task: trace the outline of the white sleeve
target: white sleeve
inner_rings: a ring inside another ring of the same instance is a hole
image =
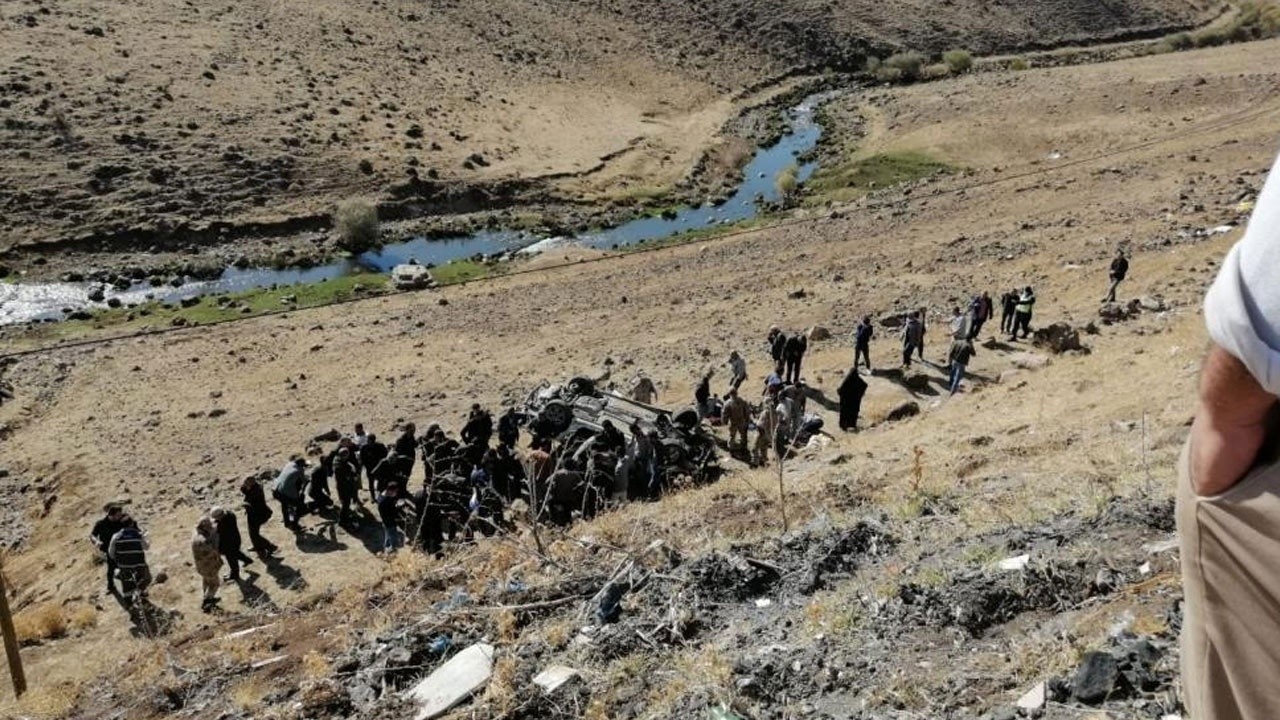
[[[1206,295],[1204,313],[1209,334],[1218,345],[1241,361],[1264,389],[1280,397],[1280,161],[1273,169],[1260,195],[1244,236],[1228,253],[1217,277]]]

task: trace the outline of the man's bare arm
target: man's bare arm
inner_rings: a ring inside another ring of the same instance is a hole
[[[1191,432],[1191,479],[1197,495],[1208,496],[1222,493],[1237,483],[1253,467],[1266,436],[1268,415],[1277,402],[1277,398],[1262,388],[1239,359],[1214,344],[1205,359],[1200,380],[1199,401]]]

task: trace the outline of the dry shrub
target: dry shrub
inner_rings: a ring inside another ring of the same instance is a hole
[[[361,252],[375,246],[379,239],[379,224],[376,206],[365,200],[348,200],[338,205],[334,218],[334,224],[338,237],[338,244],[344,249],[354,252]]]
[[[515,658],[509,657],[502,657],[495,661],[492,677],[486,691],[486,699],[500,716],[508,713],[516,707],[518,695],[516,681],[519,665]]]
[[[387,561],[384,572],[384,579],[395,585],[406,585],[419,582],[425,578],[430,566],[430,558],[425,554],[406,550],[392,554]]]
[[[63,607],[55,603],[46,603],[18,612],[14,618],[15,630],[20,643],[36,642],[64,637],[67,633],[69,626],[67,615]]]
[[[83,630],[96,626],[98,618],[98,612],[94,607],[86,604],[77,604],[70,607],[67,611],[66,615],[71,629],[79,631]]]
[[[497,635],[501,642],[506,643],[512,643],[518,638],[519,630],[519,623],[518,618],[515,612],[509,609],[504,609],[496,616]]]

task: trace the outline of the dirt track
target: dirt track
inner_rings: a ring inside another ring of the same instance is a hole
[[[1134,250],[1133,276],[1121,289],[1126,297],[1160,294],[1168,307],[1086,337],[1091,355],[1053,357],[1046,367],[1029,369],[1021,345],[980,350],[972,366],[976,388],[955,398],[921,395],[923,417],[844,437],[794,465],[788,476],[797,523],[824,514],[844,523],[856,513],[881,513],[901,520],[908,548],[833,589],[827,604],[838,604],[891,578],[909,579],[937,560],[929,549],[977,542],[984,532],[1038,522],[1057,512],[1085,515],[1112,495],[1168,497],[1175,455],[1191,411],[1191,383],[1204,337],[1196,313],[1202,288],[1236,233],[1203,237],[1194,232],[1242,219],[1239,203],[1258,189],[1276,150],[1279,42],[1269,42],[1095,66],[987,76],[864,96],[848,106],[875,119],[867,147],[931,151],[971,171],[881,193],[802,226],[455,289],[439,294],[398,297],[26,360],[9,370],[22,401],[1,407],[5,464],[26,490],[33,529],[29,546],[7,561],[20,610],[45,602],[97,605],[98,626],[26,651],[34,671],[51,680],[77,681],[107,668],[101,649],[149,654],[151,645],[128,639],[118,608],[102,599],[98,574],[81,541],[103,498],[127,494],[153,537],[153,559],[173,576],[156,600],[183,613],[178,638],[214,622],[199,614],[186,540],[195,517],[213,503],[234,504],[234,482],[251,471],[279,465],[317,432],[361,420],[381,435],[402,418],[457,426],[473,400],[495,408],[540,380],[600,369],[608,357],[620,382],[639,369],[658,379],[663,402],[684,402],[698,373],[738,349],[747,351],[753,383],[764,374],[763,331],[770,325],[831,327],[837,340],[816,344],[805,375],[828,398],[850,358],[844,338],[858,316],[927,305],[935,328],[971,292],[1033,284],[1039,296],[1036,326],[1062,319],[1080,328],[1095,317],[1109,256],[1119,242]],[[776,532],[776,503],[750,489],[771,487],[769,473],[741,470],[719,485],[624,511],[573,532],[639,546],[655,532],[690,555]],[[1001,672],[1017,684],[1068,668],[1070,652],[1037,626],[1035,614],[996,630],[996,638],[964,659],[913,645],[867,688],[842,690],[834,699],[929,713],[929,692],[903,699],[906,677],[938,694],[974,672]],[[269,530],[307,586],[298,590],[291,576],[260,579],[277,606],[313,601],[327,589],[373,582],[385,574],[352,536],[290,544],[276,525]],[[1054,620],[1097,640],[1124,608],[1143,617],[1164,609],[1168,594],[1137,594]],[[934,522],[910,512],[910,447],[925,448],[925,484],[953,507]],[[658,672],[635,696],[599,695],[633,712],[648,696],[653,718],[692,699]],[[866,414],[872,423],[911,394],[897,384],[873,379]],[[1118,554],[1121,539],[1087,534],[1075,548]],[[1164,138],[1172,140],[1053,172],[1052,166]],[[896,342],[884,331],[872,350],[876,365],[893,365]],[[622,661],[600,660],[591,672],[601,688]],[[990,695],[961,703],[973,713],[1010,698]],[[809,610],[788,606],[781,617],[803,624]],[[642,669],[671,659],[659,654],[635,661]],[[927,355],[936,362],[944,348],[933,338]],[[921,682],[914,662],[935,662]],[[835,501],[847,489],[861,499],[848,505]],[[234,592],[227,592],[229,611],[243,612]]]

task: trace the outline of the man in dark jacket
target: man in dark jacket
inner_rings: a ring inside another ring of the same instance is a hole
[[[359,449],[358,455],[360,464],[365,472],[372,501],[376,501],[377,494],[374,481],[374,471],[387,455],[389,451],[385,444],[380,443],[377,439],[375,434],[370,433],[366,444]]]
[[[401,471],[406,481],[411,477],[415,462],[418,442],[416,435],[416,427],[414,423],[407,423],[404,427],[402,432],[397,438],[394,444],[394,450],[399,459],[401,466]]]
[[[111,540],[124,526],[125,515],[121,506],[115,503],[109,503],[104,508],[105,516],[97,521],[91,529],[90,539],[96,550],[101,553],[106,563],[106,578],[108,593],[117,594],[114,581],[116,564],[108,552]]]
[[[370,475],[372,501],[376,503],[379,499],[378,493],[383,492],[391,483],[404,484],[405,479],[402,474],[403,464],[397,451],[393,450],[373,469]]]
[[[1125,279],[1129,267],[1129,263],[1122,249],[1118,249],[1114,258],[1111,263],[1109,275],[1111,282],[1108,292],[1103,301],[1107,303],[1116,302],[1116,293],[1119,283]]]
[[[329,489],[329,479],[331,475],[331,466],[326,457],[320,461],[311,471],[308,486],[308,495],[311,501],[311,512],[318,514],[334,505]]]
[[[384,527],[384,553],[391,554],[399,547],[400,541],[398,524],[399,520],[399,502],[400,498],[399,485],[393,482],[386,486],[385,491],[377,498],[377,506],[380,519]]]
[[[214,520],[217,536],[218,551],[222,554],[228,564],[229,572],[227,580],[240,581],[240,564],[250,565],[254,561],[242,552],[242,539],[234,513],[219,507],[213,507],[210,512],[210,516]]]
[[[962,382],[967,364],[975,353],[975,349],[971,340],[964,338],[953,341],[948,354],[948,358],[950,366],[950,379],[949,388],[952,395],[958,393]]]
[[[107,549],[107,556],[116,565],[116,572],[121,584],[121,592],[130,608],[135,592],[145,598],[146,592],[152,581],[152,576],[147,563],[146,554],[149,544],[135,522],[125,514],[122,518],[123,526],[112,538]]]
[[[1014,289],[1001,295],[1001,307],[1002,311],[1001,322],[1001,334],[1011,332],[1013,328],[1019,294],[1018,290]]]
[[[505,445],[509,448],[513,448],[517,447],[519,440],[519,435],[520,417],[513,406],[508,408],[499,419],[497,429],[499,443]]]
[[[785,372],[784,380],[791,385],[800,381],[803,358],[807,350],[807,339],[803,333],[797,333],[787,339],[784,348]]]
[[[348,522],[351,517],[350,509],[352,502],[358,502],[359,481],[357,468],[351,461],[351,452],[349,447],[340,447],[332,457],[332,470],[338,495],[340,508],[339,519],[340,524]]]
[[[242,484],[240,489],[244,500],[243,506],[245,510],[249,536],[253,550],[261,555],[271,554],[277,547],[268,541],[260,535],[260,527],[268,521],[273,513],[266,501],[264,488],[255,476],[249,476]]]
[[[993,315],[993,304],[988,292],[983,292],[982,295],[975,297],[972,302],[970,307],[971,321],[968,335],[968,339],[973,340],[977,338],[983,326]]]
[[[771,357],[774,363],[776,373],[782,375],[784,371],[785,355],[785,348],[788,338],[777,326],[772,326],[766,339],[770,347]]]
[[[872,367],[869,355],[869,346],[874,334],[874,331],[870,316],[864,316],[854,332],[855,360],[854,369],[856,370],[860,361],[864,361],[868,371],[872,371]]]
[[[461,438],[464,444],[471,446],[477,446],[487,448],[493,433],[493,420],[489,412],[481,408],[479,404],[473,404],[470,411],[466,422],[461,432]]]

